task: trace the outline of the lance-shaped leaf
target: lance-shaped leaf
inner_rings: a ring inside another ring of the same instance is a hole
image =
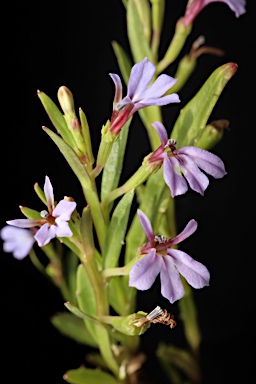
[[[72,252],[68,252],[68,253],[62,256],[62,262],[63,276],[65,280],[68,289],[69,295],[68,300],[75,304],[77,303],[76,294],[76,273],[79,262],[79,259],[76,254]]]
[[[153,62],[152,54],[148,43],[143,31],[143,28],[138,11],[135,0],[128,0],[127,9],[127,25],[129,42],[131,50],[135,63],[142,61],[146,56],[149,61]]]
[[[103,172],[101,186],[101,200],[103,200],[113,189],[117,188],[121,174],[123,163],[124,156],[127,140],[129,129],[130,121],[128,121],[122,129],[117,140],[114,143],[112,147],[111,152],[105,165]]]
[[[76,313],[79,317],[82,311],[85,315],[95,318],[97,313],[95,293],[89,278],[83,265],[79,265],[77,272],[77,300],[79,308],[81,311]],[[84,319],[86,322],[86,326],[91,336],[97,344],[100,350],[101,354],[109,369],[116,374],[118,374],[119,369],[112,351],[111,349],[110,338],[108,332],[102,325],[88,319]]]
[[[51,318],[51,322],[61,334],[74,340],[79,343],[87,345],[93,347],[97,347],[97,345],[89,333],[85,325],[84,321],[75,315],[71,313],[67,313],[63,312],[64,313],[59,313],[55,315]]]
[[[20,206],[20,209],[21,211],[24,215],[25,216],[29,219],[33,220],[37,220],[42,219],[42,217],[39,212],[30,208],[22,206]]]
[[[125,51],[120,44],[115,41],[113,41],[112,44],[117,60],[122,76],[125,82],[125,84],[128,84],[128,81],[129,79],[132,66],[132,63],[128,55]]]
[[[65,141],[67,143],[71,146],[75,146],[75,142],[73,137],[67,126],[65,119],[62,113],[56,105],[44,92],[38,91],[38,95],[49,117],[57,131],[62,137]]]
[[[106,230],[103,215],[100,207],[99,200],[97,194],[93,189],[91,183],[91,179],[84,166],[70,146],[64,142],[61,138],[49,129],[44,127],[45,132],[48,134],[55,143],[67,161],[73,171],[77,177],[82,187],[85,197],[87,201],[90,206],[95,227],[98,237],[100,245],[102,246],[106,234]]]
[[[82,133],[84,141],[85,147],[85,152],[87,159],[88,164],[92,165],[94,162],[94,158],[92,150],[91,140],[89,127],[87,119],[85,114],[81,108],[79,110],[79,117],[80,117]]]
[[[77,368],[79,369],[74,369],[67,371],[63,377],[66,382],[73,384],[97,384],[101,383],[108,384],[118,384],[119,382],[112,376],[108,373],[99,370],[86,368]]]
[[[89,176],[84,166],[79,159],[71,147],[61,138],[56,134],[49,129],[45,127],[43,127],[44,131],[47,133],[57,146],[65,158],[68,163],[80,182],[83,189],[90,189],[91,187],[91,181]]]
[[[184,330],[186,338],[191,348],[195,355],[198,355],[201,339],[201,334],[199,325],[198,320],[196,304],[195,303],[192,290],[184,278],[181,275],[183,285],[185,290],[185,294],[182,299],[178,300],[178,304],[180,311],[180,316],[183,322]]]
[[[129,215],[131,206],[135,191],[133,189],[125,194],[122,198],[118,203],[112,215],[106,237],[106,240],[103,253],[103,262],[104,268],[112,268],[117,266],[123,244],[124,244],[125,234],[126,234]]]
[[[37,195],[43,203],[47,206],[47,202],[44,192],[41,188],[38,183],[35,183],[34,185],[34,189]]]
[[[192,145],[196,145],[196,143],[199,139],[207,123],[209,117],[223,90],[228,82],[237,71],[237,64],[233,63],[228,63],[219,67],[213,72],[190,102],[182,109],[171,134],[171,137],[177,141],[179,147]]]

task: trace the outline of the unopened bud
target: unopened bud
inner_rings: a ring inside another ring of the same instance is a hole
[[[224,130],[229,128],[229,121],[224,119],[213,121],[210,124],[206,125],[205,129],[203,130],[202,134],[197,142],[195,143],[197,147],[199,147],[208,150],[212,149],[221,139],[223,137],[224,131]]]
[[[75,112],[73,95],[71,91],[65,86],[61,86],[58,90],[57,96],[62,109],[65,115],[71,117],[75,117]]]

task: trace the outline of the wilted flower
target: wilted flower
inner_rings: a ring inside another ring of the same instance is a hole
[[[179,80],[164,74],[160,75],[153,83],[151,86],[150,84],[156,71],[156,68],[154,64],[150,62],[146,58],[133,66],[131,72],[127,87],[127,94],[123,99],[122,96],[123,92],[121,78],[116,74],[109,73],[115,85],[115,96],[113,106],[113,111],[111,119],[110,131],[117,134],[132,115],[140,109],[149,106],[162,106],[167,104],[180,102],[179,96],[176,94],[163,95]]]
[[[22,228],[30,228],[40,226],[41,228],[36,232],[35,238],[37,242],[40,247],[44,246],[50,242],[55,236],[62,237],[72,237],[73,234],[67,222],[70,218],[72,213],[76,207],[76,202],[70,201],[64,199],[59,202],[55,208],[54,202],[54,198],[52,185],[48,176],[46,176],[45,181],[44,187],[44,191],[47,203],[48,213],[45,209],[41,213],[42,219],[35,220],[27,219],[20,219],[7,221],[7,224]]]
[[[139,219],[143,229],[149,241],[140,248],[140,254],[145,256],[131,268],[129,282],[129,286],[135,287],[139,290],[146,290],[150,288],[160,272],[161,288],[161,294],[172,303],[184,296],[184,288],[179,275],[180,273],[193,288],[202,288],[209,285],[210,274],[206,267],[202,264],[196,261],[184,252],[170,247],[180,243],[194,233],[197,228],[197,222],[191,219],[183,231],[173,238],[169,239],[161,235],[155,235],[148,217],[140,210],[137,210]]]
[[[4,252],[9,252],[13,254],[14,258],[21,260],[27,256],[31,250],[35,241],[34,234],[32,230],[28,230],[26,229],[13,227],[8,225],[2,228],[0,232],[0,236],[3,241],[3,248]]]
[[[193,146],[187,146],[176,149],[176,141],[168,138],[166,130],[163,124],[159,122],[152,123],[152,125],[158,133],[162,144],[149,158],[148,162],[152,164],[159,164],[163,162],[163,175],[166,183],[170,189],[172,197],[186,193],[188,189],[188,184],[195,191],[203,195],[209,183],[207,176],[198,168],[200,168],[208,174],[217,179],[224,177],[226,173],[224,164],[219,157],[204,149]]]
[[[194,20],[201,11],[209,4],[215,2],[221,2],[226,3],[229,7],[235,14],[236,18],[240,16],[246,12],[245,8],[246,0],[189,0],[186,9],[185,14],[182,20],[183,24],[187,25],[192,24]]]

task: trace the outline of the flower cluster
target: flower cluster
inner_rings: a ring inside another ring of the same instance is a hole
[[[107,372],[96,370],[94,379],[88,369],[80,368],[64,376],[66,381],[77,383],[105,382],[130,384],[128,377],[138,363],[138,337],[156,323],[169,325],[172,330],[177,324],[169,310],[162,310],[159,306],[147,315],[144,311],[133,312],[136,306],[134,288],[140,291],[148,290],[160,274],[161,294],[170,304],[184,302],[196,313],[192,295],[186,295],[190,286],[196,290],[210,285],[210,274],[207,267],[177,247],[196,232],[198,226],[196,219],[190,219],[183,230],[176,234],[175,211],[175,198],[185,194],[190,190],[204,196],[209,185],[209,177],[222,180],[227,174],[224,162],[210,150],[222,137],[223,120],[212,123],[208,121],[213,108],[222,91],[237,69],[237,63],[227,63],[215,69],[198,92],[181,110],[169,137],[160,107],[180,103],[179,91],[195,68],[198,53],[181,59],[174,77],[163,73],[181,52],[196,17],[207,5],[216,1],[225,3],[238,17],[245,13],[245,0],[188,0],[184,15],[177,22],[174,36],[162,59],[158,61],[158,49],[160,42],[164,1],[146,1],[126,0],[124,4],[126,8],[131,49],[134,61],[133,66],[121,48],[116,51],[123,78],[127,78],[127,94],[123,93],[122,78],[116,73],[109,73],[115,88],[113,108],[101,130],[101,138],[95,163],[89,126],[85,114],[80,107],[78,118],[72,92],[65,85],[59,88],[57,95],[62,112],[47,95],[38,90],[38,95],[56,131],[43,127],[44,131],[56,145],[80,183],[85,202],[81,213],[77,212],[77,204],[73,198],[66,196],[57,203],[54,198],[53,188],[50,179],[46,175],[43,190],[36,183],[34,189],[46,208],[39,212],[27,207],[19,206],[25,218],[8,220],[0,232],[4,251],[12,253],[15,259],[21,260],[29,255],[35,266],[48,277],[60,290],[72,317],[63,316],[57,326],[63,332],[82,343],[98,348],[101,356],[96,359]],[[135,112],[139,115],[147,131],[151,148],[145,156],[141,165],[123,185],[119,186],[131,120]],[[191,361],[197,356],[200,342],[200,333],[195,319],[185,321],[185,332],[193,354]],[[48,258],[48,265],[44,267],[36,253],[39,246]],[[132,211],[135,195],[137,207],[132,218]],[[217,49],[207,49],[203,52],[220,53]],[[200,38],[194,46],[195,52],[202,42]],[[113,309],[118,316],[109,316]],[[102,171],[102,178],[95,180]],[[131,342],[127,336],[133,336]],[[219,128],[213,131],[212,126]]]

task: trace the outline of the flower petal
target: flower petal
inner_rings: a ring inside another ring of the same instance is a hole
[[[42,247],[49,243],[55,236],[56,232],[56,228],[54,225],[50,225],[47,223],[45,223],[37,232],[35,236],[35,238],[39,246]]]
[[[210,274],[207,268],[202,264],[198,262],[191,257],[186,253],[179,250],[172,249],[168,249],[168,254],[173,258],[179,272],[187,281],[193,288],[202,288],[209,285]]]
[[[163,173],[164,179],[166,183],[170,189],[171,193],[171,196],[174,197],[186,193],[188,189],[188,186],[186,181],[182,175],[180,171],[180,167],[179,162],[175,157],[168,158],[167,154],[165,152],[164,156],[163,169]]]
[[[192,146],[186,146],[188,147],[183,147],[178,150],[179,155],[180,154],[184,154],[190,157],[198,167],[205,171],[208,174],[212,176],[216,179],[221,178],[227,174],[223,161],[217,156],[210,152],[201,148],[196,147]]]
[[[143,91],[147,88],[151,81],[153,77],[156,70],[155,65],[154,67],[153,63],[149,62],[147,58],[145,58],[145,59],[138,63],[137,63],[132,67],[128,84],[127,89],[127,94],[132,100],[134,102],[138,101],[141,97],[140,96]]]
[[[115,108],[116,104],[117,104],[121,101],[122,97],[122,91],[123,93],[122,84],[120,77],[116,74],[109,73],[109,74],[113,81],[115,85],[115,95],[113,103],[113,109]]]
[[[163,262],[163,266],[160,272],[161,288],[161,294],[173,304],[176,301],[180,299],[184,296],[184,288],[181,281],[179,273],[174,264],[174,262],[171,257],[167,256],[163,257],[162,256]]]
[[[170,246],[172,246],[178,244],[186,239],[193,234],[196,230],[198,225],[197,224],[196,220],[193,219],[188,222],[188,223],[181,233],[176,236],[173,238],[171,240]]]
[[[1,229],[0,234],[1,237],[4,242],[3,247],[4,252],[11,252],[16,259],[21,260],[28,255],[33,246],[35,242],[34,236],[32,231],[26,229],[9,226],[6,226]]]
[[[62,221],[66,221],[70,220],[71,215],[74,210],[76,207],[76,203],[63,199],[57,204],[52,213],[53,216],[55,217],[59,217]]]
[[[73,234],[67,222],[65,221],[60,220],[60,218],[57,218],[54,225],[55,225],[55,235],[59,237],[72,237],[73,235]]]
[[[150,222],[147,216],[139,209],[137,211],[140,222],[143,229],[149,241],[153,241],[155,236]]]
[[[50,214],[51,214],[54,208],[54,198],[53,189],[52,185],[48,176],[45,177],[44,191],[46,198],[48,210]]]
[[[141,96],[143,99],[158,98],[164,95],[167,91],[173,87],[178,80],[178,79],[173,78],[170,76],[163,74],[156,79],[152,85],[145,90]],[[176,94],[172,94],[177,97],[180,102],[179,96]]]
[[[44,222],[46,221],[44,220],[40,220],[22,219],[14,219],[16,220],[12,220],[6,221],[7,224],[18,227],[23,228],[30,228],[41,225],[43,221]]]
[[[132,286],[140,290],[146,290],[150,288],[154,282],[161,269],[163,264],[162,257],[156,255],[155,249],[152,249],[149,253],[140,260],[131,268],[129,282],[129,286]]]
[[[152,124],[153,128],[154,127],[158,134],[161,141],[162,145],[166,145],[167,141],[168,141],[168,137],[166,129],[162,123],[157,121],[153,123]]]
[[[182,154],[181,156],[179,153],[179,157],[182,161],[180,163],[180,168],[184,176],[188,182],[190,187],[195,191],[199,193],[203,196],[205,191],[209,184],[209,181],[206,175],[202,172],[200,170],[194,161],[189,156]]]

